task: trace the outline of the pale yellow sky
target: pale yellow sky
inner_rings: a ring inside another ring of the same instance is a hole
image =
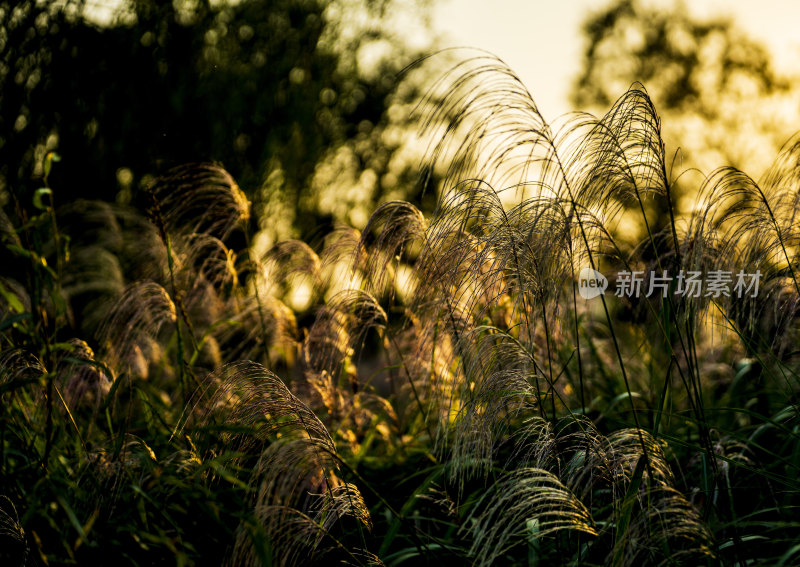
[[[580,26],[586,15],[610,3],[596,0],[478,0],[436,0],[434,4],[433,23],[435,30],[446,35],[442,47],[461,46],[476,47],[488,50],[502,58],[521,78],[533,96],[545,118],[549,120],[571,110],[567,96],[571,82],[579,70],[583,41],[580,32]],[[769,48],[779,70],[800,72],[800,0],[696,0],[686,3],[691,13],[700,18],[718,15],[730,15],[743,30]],[[671,0],[648,0],[655,4],[672,5]]]

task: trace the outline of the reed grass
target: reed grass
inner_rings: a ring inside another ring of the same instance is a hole
[[[3,315],[0,324],[0,555],[8,565],[126,564],[227,565],[794,565],[800,558],[797,310],[800,191],[800,142],[791,142],[760,182],[730,167],[713,172],[696,188],[669,173],[657,112],[642,85],[633,85],[601,119],[578,113],[548,125],[519,78],[494,56],[475,51],[434,82],[417,110],[430,149],[420,171],[442,176],[437,209],[426,215],[410,202],[381,204],[362,232],[341,226],[314,247],[301,241],[280,242],[262,256],[250,248],[249,204],[233,179],[217,164],[189,164],[154,181],[146,211],[99,203],[18,202],[0,218],[4,248],[18,263],[0,279]],[[754,297],[677,295],[674,280],[665,296],[631,297],[612,294],[622,270],[661,274],[761,271],[760,290]],[[578,272],[587,266],[611,276],[609,292],[591,301],[578,296]],[[634,243],[621,227],[621,218],[636,218],[645,240]],[[697,204],[690,214],[679,214],[675,197],[692,193]]]

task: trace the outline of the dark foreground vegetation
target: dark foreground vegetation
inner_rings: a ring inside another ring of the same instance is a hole
[[[600,119],[581,116],[550,126],[514,75],[489,56],[475,56],[444,75],[419,109],[430,143],[423,171],[442,171],[444,192],[431,217],[400,200],[379,205],[363,232],[342,225],[315,242],[282,241],[260,256],[251,245],[249,200],[219,164],[192,164],[173,169],[150,184],[139,208],[80,199],[59,207],[59,186],[50,186],[50,173],[61,166],[52,152],[44,157],[42,189],[12,195],[0,219],[2,240],[0,392],[0,551],[3,565],[312,565],[796,565],[800,560],[800,425],[798,401],[798,299],[800,295],[800,143],[788,145],[767,176],[757,182],[736,169],[720,169],[688,189],[696,205],[689,214],[679,211],[656,112],[643,89],[633,87]],[[619,271],[677,275],[681,272],[761,273],[757,294],[681,295],[674,279],[664,294],[615,297]],[[606,294],[587,301],[579,295],[579,271],[592,266],[612,280]],[[632,243],[623,227],[634,225],[645,237]]]

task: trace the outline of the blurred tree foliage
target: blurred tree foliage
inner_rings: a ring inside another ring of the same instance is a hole
[[[371,133],[374,142],[386,139],[374,133],[388,123],[396,72],[417,56],[380,24],[395,6],[390,0],[351,1],[347,0],[242,0],[237,2],[130,0],[115,3],[113,21],[101,25],[84,16],[107,6],[87,0],[55,2],[0,0],[0,180],[5,194],[28,195],[38,186],[44,154],[55,149],[64,157],[50,179],[60,203],[80,197],[128,201],[146,176],[183,162],[205,160],[221,161],[256,203],[278,203],[285,230],[308,233],[322,220],[316,201],[307,195],[315,169],[337,149]],[[398,143],[387,146],[376,163],[355,152],[350,165],[357,170],[386,168]],[[424,0],[415,7],[422,22],[425,11]]]
[[[797,102],[798,80],[779,75],[773,68],[770,55],[762,45],[748,37],[728,19],[697,20],[691,17],[685,5],[676,2],[670,9],[634,0],[620,0],[587,18],[583,28],[586,41],[581,72],[573,88],[572,99],[577,107],[603,112],[635,81],[643,83],[664,121],[666,144],[679,139],[683,152],[683,166],[697,166],[706,173],[716,167],[729,164],[757,173],[767,167],[779,148],[800,126],[800,107]]]

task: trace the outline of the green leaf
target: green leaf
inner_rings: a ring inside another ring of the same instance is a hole
[[[3,320],[0,323],[0,332],[1,332],[8,328],[13,326],[20,321],[27,320],[31,318],[31,314],[26,312],[27,313],[22,313]]]
[[[528,567],[537,567],[539,564],[540,551],[539,532],[539,522],[537,518],[530,518],[526,520],[526,531],[528,535]]]
[[[749,535],[741,538],[741,543],[746,543],[752,541],[757,541],[764,540],[769,541],[768,537],[757,535]],[[735,545],[735,541],[732,539],[730,539],[720,544],[719,549],[722,550],[726,549]]]
[[[647,456],[644,454],[639,457],[633,473],[630,484],[623,501],[620,513],[620,518],[617,524],[616,535],[616,540],[613,563],[614,567],[623,565],[626,534],[633,512],[638,493],[641,486],[644,472],[647,462]]]
[[[65,499],[60,495],[56,498],[67,516],[69,521],[77,532],[82,542],[88,544],[90,543],[84,530],[74,511]]]
[[[26,312],[26,311],[21,301],[17,295],[12,292],[8,290],[0,283],[0,293],[11,308],[13,310],[18,314],[22,314]]]
[[[7,244],[6,248],[15,255],[27,258],[34,258],[35,254],[20,246],[15,244]]]
[[[418,496],[426,492],[431,485],[441,476],[444,468],[440,465],[432,467],[433,471],[412,494],[404,504],[400,512],[400,517],[394,517],[385,535],[378,554],[379,556],[383,556],[389,549],[392,542],[397,536],[404,518],[410,513],[413,508],[419,501]]]
[[[60,155],[56,153],[51,151],[46,154],[44,164],[44,177],[46,180],[49,176],[52,167],[52,163],[61,161]]]
[[[48,195],[52,201],[52,189],[45,187],[36,190],[33,197],[33,203],[36,208],[40,210],[46,210],[51,205],[44,205],[42,202],[42,198],[44,195]]]

